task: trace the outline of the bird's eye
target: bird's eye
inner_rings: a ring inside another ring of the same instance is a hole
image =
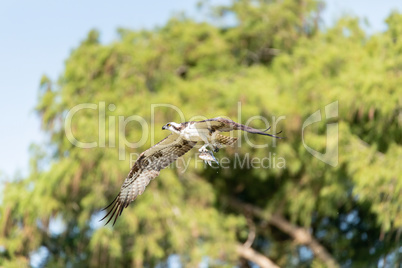
[[[172,124],[167,124],[167,127],[170,127],[171,125]]]

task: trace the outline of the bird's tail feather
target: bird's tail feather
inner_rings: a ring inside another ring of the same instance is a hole
[[[238,138],[234,137],[230,137],[219,134],[218,135],[217,133],[215,138],[217,142],[223,145],[227,145],[229,146],[236,142]]]

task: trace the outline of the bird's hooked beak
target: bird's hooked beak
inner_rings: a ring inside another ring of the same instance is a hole
[[[162,130],[168,129],[167,128],[165,124],[162,128]]]

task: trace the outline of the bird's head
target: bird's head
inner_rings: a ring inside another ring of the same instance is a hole
[[[162,127],[162,130],[169,130],[175,133],[180,133],[180,129],[181,125],[177,123],[173,122],[170,122],[168,123]]]

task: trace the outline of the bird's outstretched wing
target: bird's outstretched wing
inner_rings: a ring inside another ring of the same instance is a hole
[[[164,169],[178,158],[183,155],[195,146],[196,142],[184,140],[176,133],[172,133],[164,139],[152,147],[142,153],[134,164],[123,184],[119,193],[109,206],[104,209],[111,207],[105,217],[101,219],[101,221],[109,216],[111,216],[105,225],[109,223],[114,218],[113,226],[117,219],[121,214],[124,208],[126,208],[131,202],[135,200],[137,196],[142,194],[150,181],[159,175],[160,170]]]
[[[208,119],[202,121],[194,122],[196,128],[203,129],[210,129],[210,131],[229,132],[235,130],[240,130],[255,134],[264,135],[280,139],[284,137],[275,136],[277,135],[281,133],[281,132],[276,133],[276,135],[266,133],[270,128],[267,129],[262,131],[256,129],[248,126],[237,123],[229,119],[219,117],[216,118]]]

